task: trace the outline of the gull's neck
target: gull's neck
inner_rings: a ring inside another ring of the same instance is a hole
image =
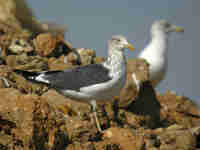
[[[153,31],[151,35],[152,35],[151,43],[150,41],[149,48],[151,49],[151,53],[153,53],[159,55],[161,57],[167,57],[168,47],[168,34],[162,31],[154,31],[154,33]]]
[[[109,48],[107,60],[103,63],[104,66],[110,70],[110,75],[112,76],[125,74],[123,73],[126,72],[126,59],[124,53],[121,51],[114,50],[111,48]]]

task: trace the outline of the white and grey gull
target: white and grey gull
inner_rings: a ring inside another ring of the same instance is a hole
[[[121,90],[125,84],[126,80],[126,59],[123,51],[127,48],[134,50],[133,46],[129,43],[125,37],[120,35],[118,35],[113,37],[108,43],[108,53],[107,60],[100,64],[92,64],[85,66],[80,66],[75,68],[62,71],[55,71],[35,72],[31,72],[20,70],[13,70],[17,73],[21,75],[26,79],[34,82],[43,83],[47,85],[52,88],[56,89],[58,92],[67,97],[80,102],[84,102],[89,103],[92,107],[92,111],[96,122],[97,128],[100,132],[102,131],[97,117],[96,110],[96,102],[106,100],[111,100],[111,98],[115,96],[119,96]]]
[[[171,32],[184,32],[184,30],[182,27],[172,24],[171,24],[166,20],[158,20],[153,23],[151,29],[151,40],[149,44],[139,53],[138,58],[145,59],[149,65],[149,79],[154,87],[156,87],[164,78],[166,74],[168,67],[168,37]],[[132,77],[135,82],[137,86],[138,91],[139,90],[141,84],[139,80],[138,81],[134,72],[132,75]]]

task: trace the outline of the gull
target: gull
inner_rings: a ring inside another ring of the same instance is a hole
[[[33,82],[41,83],[45,84],[51,88],[53,88],[66,97],[67,97],[80,102],[85,102],[91,105],[92,110],[98,131],[102,133],[102,130],[97,117],[96,110],[96,102],[100,102],[106,100],[110,100],[114,97],[119,95],[121,90],[124,86],[126,81],[126,60],[125,56],[124,51],[127,48],[131,50],[134,50],[133,46],[129,43],[125,37],[121,35],[112,36],[112,39],[108,43],[108,55],[106,61],[100,64],[90,64],[86,66],[80,66],[75,68],[62,71],[55,71],[35,72],[31,72],[20,70],[13,70],[18,74],[22,75],[24,78]]]
[[[156,87],[164,78],[166,74],[168,67],[168,37],[170,33],[175,32],[184,32],[184,30],[182,27],[172,24],[165,20],[158,20],[153,23],[151,29],[151,40],[149,44],[148,44],[146,48],[145,47],[138,56],[138,58],[145,59],[149,65],[149,79],[154,87]],[[137,90],[139,91],[140,87],[141,84],[139,80],[138,81],[134,72],[132,75],[132,77],[135,82],[137,86]]]

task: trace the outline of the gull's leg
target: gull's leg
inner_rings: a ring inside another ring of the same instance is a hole
[[[10,84],[9,84],[7,79],[4,77],[0,77],[0,81],[1,79],[4,83],[6,87],[6,88],[10,87]]]
[[[90,103],[92,107],[92,112],[97,126],[98,131],[102,133],[102,130],[97,116],[96,107],[96,102],[97,101],[93,100],[91,101],[90,102]]]
[[[136,85],[137,89],[138,93],[140,89],[140,82],[141,81],[137,80],[135,73],[132,74],[132,79],[133,79]]]

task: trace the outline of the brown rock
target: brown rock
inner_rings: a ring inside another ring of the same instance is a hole
[[[5,88],[6,87],[3,80],[1,78],[0,80],[0,88]]]
[[[67,56],[63,58],[63,62],[70,64],[71,64],[74,65],[72,64],[77,64],[77,63],[79,60],[78,56],[73,52],[70,52]]]
[[[68,143],[68,138],[66,130],[61,126],[63,122],[55,120],[55,116],[53,112],[51,107],[44,101],[46,100],[41,100],[38,96],[34,95],[23,95],[16,90],[12,89],[0,89],[0,122],[1,132],[0,141],[1,147],[6,147],[9,149],[36,149],[40,148],[45,149],[50,149],[55,147],[59,147],[61,149],[65,149]]]
[[[65,97],[61,95],[54,90],[49,90],[49,91],[43,94],[42,97],[42,98],[47,100],[49,104],[50,104],[59,110],[67,119],[66,128],[68,129],[70,137],[74,140],[82,141],[87,141],[89,137],[89,136],[96,137],[97,130],[95,122],[91,120],[92,118],[91,110],[90,106],[86,103],[81,103],[71,99]],[[102,126],[108,127],[109,121],[108,122],[108,117],[105,113],[105,109],[102,108],[105,106],[97,106],[99,107],[98,112],[99,119]],[[87,136],[86,137],[82,135],[82,131],[83,133],[84,131]],[[77,139],[78,136],[81,139]]]
[[[79,118],[80,120],[85,117],[87,118],[89,117],[90,109],[89,105],[86,103],[81,103],[65,97],[60,94],[54,90],[49,90],[49,91],[43,94],[42,97],[44,99],[51,105],[57,108],[65,115],[72,116],[77,116],[81,117]]]
[[[65,25],[57,25],[54,23],[41,23],[35,19],[35,16],[31,8],[30,8],[25,0],[11,0],[3,1],[5,0],[0,0],[0,22],[3,22],[4,24],[8,24],[9,26],[17,31],[19,31],[25,28],[27,30],[34,33],[40,33],[45,32],[58,33],[62,34],[67,30]]]
[[[187,130],[182,130],[166,131],[166,132],[161,134],[160,136],[159,134],[160,145],[161,143],[160,148],[162,150],[170,150],[179,149],[186,150],[195,149],[196,145],[196,139],[189,130],[185,129]]]
[[[174,93],[169,91],[162,95],[158,94],[158,100],[159,100],[162,107],[161,112],[161,116],[162,120],[168,120],[169,123],[172,123],[181,124],[188,127],[194,127],[199,125],[200,123],[200,111],[198,107],[189,99],[185,97],[181,96],[178,96]]]
[[[33,41],[35,48],[36,52],[41,56],[46,57],[59,57],[64,54],[67,54],[72,51],[72,45],[68,42],[64,41],[64,36],[58,35],[54,35],[50,33],[41,33],[43,34],[39,34]]]
[[[136,84],[132,78],[132,74],[135,73],[138,80],[142,81],[140,82],[142,83],[148,80],[149,79],[148,70],[148,65],[144,60],[140,59],[128,59],[127,66],[127,79],[125,87],[122,90],[120,94],[119,105],[120,107],[124,107],[131,103],[133,101],[134,101],[138,94],[137,87],[136,89]]]
[[[57,59],[53,57],[52,56],[49,60],[48,58],[48,66],[49,70],[62,70],[71,69],[75,67],[75,66],[72,65],[74,64],[66,63],[62,60],[61,61],[62,57],[61,59]]]
[[[45,33],[43,34],[39,34],[33,42],[35,47],[36,52],[41,56],[46,56],[50,55],[53,51],[54,49],[55,51],[57,40],[56,42],[56,38],[51,34],[49,33]]]
[[[32,71],[55,70],[61,70],[73,68],[79,65],[85,65],[93,63],[101,63],[105,59],[101,57],[96,57],[95,51],[88,49],[72,49],[70,43],[64,41],[64,34],[39,34],[34,41],[38,49],[38,53],[44,57],[37,55],[32,50],[32,39],[28,38],[32,34],[20,29],[25,27],[26,23],[21,26],[19,23],[19,31],[12,26],[5,23],[1,23],[1,17],[5,14],[0,14],[0,46],[2,50],[2,58],[4,62],[0,67],[0,77],[5,78],[8,82],[10,86],[6,87],[2,80],[0,80],[0,149],[34,150],[39,149],[49,149],[53,150],[57,149],[78,150],[100,150],[104,149],[109,150],[142,150],[146,149],[151,150],[159,150],[182,149],[187,150],[200,148],[199,138],[200,136],[200,111],[194,103],[188,98],[182,96],[178,96],[173,92],[169,91],[164,94],[157,93],[148,81],[148,65],[144,60],[136,59],[128,59],[127,81],[126,85],[122,92],[118,101],[105,103],[98,104],[97,113],[100,123],[104,133],[98,133],[94,120],[91,116],[90,106],[65,97],[54,90],[50,89],[44,85],[33,83],[24,79],[23,77],[12,72],[13,69],[19,69]],[[140,88],[138,93],[136,86],[132,79],[132,73],[135,73],[137,79],[144,83]],[[48,30],[49,24],[42,26]],[[0,0],[0,13],[1,11],[1,3],[5,2]],[[25,2],[20,0],[15,3]]]
[[[46,70],[48,65],[47,64],[47,59],[43,58],[39,56],[28,56],[28,55],[24,53],[20,55],[10,55],[5,58],[6,62],[7,65],[12,68],[26,70]]]
[[[16,39],[12,40],[12,41],[8,48],[11,53],[16,54],[20,54],[24,52],[27,53],[33,51],[33,47],[25,40],[27,39]]]
[[[0,88],[5,88],[10,85],[10,84],[9,80],[6,79],[8,78],[10,71],[11,73],[11,70],[8,66],[4,65],[0,65]]]
[[[119,148],[125,150],[142,150],[144,148],[144,144],[145,144],[143,139],[142,136],[138,136],[132,131],[128,129],[116,128],[111,128],[107,130],[106,130],[104,134],[104,137],[105,141],[108,141],[113,144],[118,145]]]
[[[40,84],[34,84],[29,81],[25,80],[22,76],[15,74],[10,67],[2,65],[1,67],[0,65],[0,78],[4,78],[8,84],[8,86],[4,83],[6,82],[2,80],[1,79],[2,85],[3,83],[2,88],[11,87],[16,88],[22,92],[25,93],[35,93],[40,95],[41,94],[47,91],[48,88],[44,85]]]
[[[79,48],[75,49],[78,53],[80,56],[81,63],[82,65],[86,65],[90,64],[94,62],[94,58],[96,57],[96,52],[93,50],[85,48]]]
[[[77,114],[82,112],[78,111],[79,108],[75,109],[73,108],[76,107],[80,107],[81,104],[77,102],[74,102],[74,101],[67,98],[66,98],[60,94],[58,93],[54,90],[49,90],[49,91],[43,94],[42,97],[43,98],[47,100],[49,104],[53,105],[57,107],[58,105],[58,107],[61,106],[62,108],[62,105],[65,106],[65,109],[63,109],[64,112],[68,112],[65,114],[70,114],[74,113],[72,112],[73,110],[71,109],[74,109],[75,110]],[[55,100],[58,99],[60,100]]]
[[[104,57],[100,57],[98,56],[94,58],[94,63],[97,64],[102,63],[106,60],[105,59]]]

